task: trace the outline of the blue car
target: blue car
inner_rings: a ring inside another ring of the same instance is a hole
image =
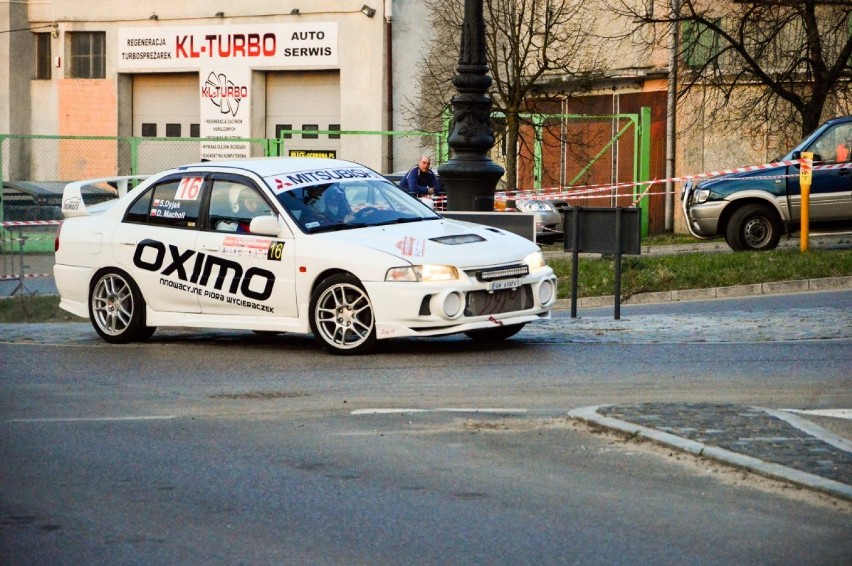
[[[801,194],[799,182],[800,165],[796,163],[755,171],[732,174],[704,181],[686,183],[682,195],[682,207],[690,233],[695,237],[704,239],[722,236],[734,251],[760,251],[774,249],[785,231],[788,235],[799,230],[801,222]],[[815,166],[813,173],[809,207],[810,225],[813,230],[840,230],[852,228],[852,115],[828,120],[790,152],[774,161],[777,162],[799,160],[803,152],[812,152]]]

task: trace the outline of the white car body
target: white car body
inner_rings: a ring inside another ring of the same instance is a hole
[[[65,219],[57,235],[55,277],[63,310],[91,319],[98,333],[111,343],[146,339],[157,326],[197,327],[314,334],[326,349],[337,354],[369,352],[379,339],[412,336],[429,336],[468,332],[473,338],[500,339],[510,336],[528,322],[548,317],[556,296],[556,278],[534,243],[499,229],[442,218],[364,166],[339,160],[270,158],[194,164],[156,174],[116,200],[87,208],[73,182],[62,197]],[[228,186],[233,212],[238,215],[236,198],[261,197],[263,214],[251,218],[249,232],[224,231],[220,199]],[[347,217],[330,226],[313,218],[321,206],[330,219],[333,200],[346,197]]]

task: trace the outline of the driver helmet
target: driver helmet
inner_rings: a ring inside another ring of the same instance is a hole
[[[229,199],[232,212],[236,214],[242,211],[245,212],[247,211],[245,204],[247,202],[252,202],[257,205],[261,204],[259,198],[255,191],[247,187],[235,186],[229,190]]]
[[[327,189],[324,194],[325,207],[326,215],[334,217],[336,219],[343,219],[346,215],[350,213],[350,208],[344,192],[339,186],[334,186]]]

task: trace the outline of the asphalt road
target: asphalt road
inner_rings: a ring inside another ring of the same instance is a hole
[[[849,563],[852,558],[852,506],[760,480],[715,464],[594,431],[564,417],[571,408],[610,403],[701,401],[752,404],[776,408],[852,407],[852,339],[751,332],[754,321],[797,316],[822,336],[818,321],[849,309],[849,292],[788,297],[785,307],[748,306],[743,329],[729,316],[727,342],[713,334],[706,343],[691,341],[689,324],[734,312],[732,305],[715,301],[711,314],[682,303],[679,314],[625,312],[617,324],[609,312],[575,321],[557,318],[541,330],[529,329],[497,349],[480,346],[458,337],[390,342],[383,354],[346,359],[323,354],[309,337],[268,337],[238,332],[157,332],[150,343],[117,347],[102,343],[88,325],[0,327],[0,556],[10,564],[590,564]],[[665,319],[685,327],[664,329]]]

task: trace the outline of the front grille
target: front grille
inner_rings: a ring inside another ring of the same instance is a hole
[[[507,279],[523,277],[529,275],[529,267],[524,264],[518,264],[516,265],[510,265],[480,270],[475,272],[476,279],[482,282],[494,281],[501,279]]]
[[[530,285],[524,285],[516,289],[510,290],[501,290],[492,292],[484,291],[474,291],[467,294],[464,316],[480,316],[526,310],[533,307],[533,293]]]

